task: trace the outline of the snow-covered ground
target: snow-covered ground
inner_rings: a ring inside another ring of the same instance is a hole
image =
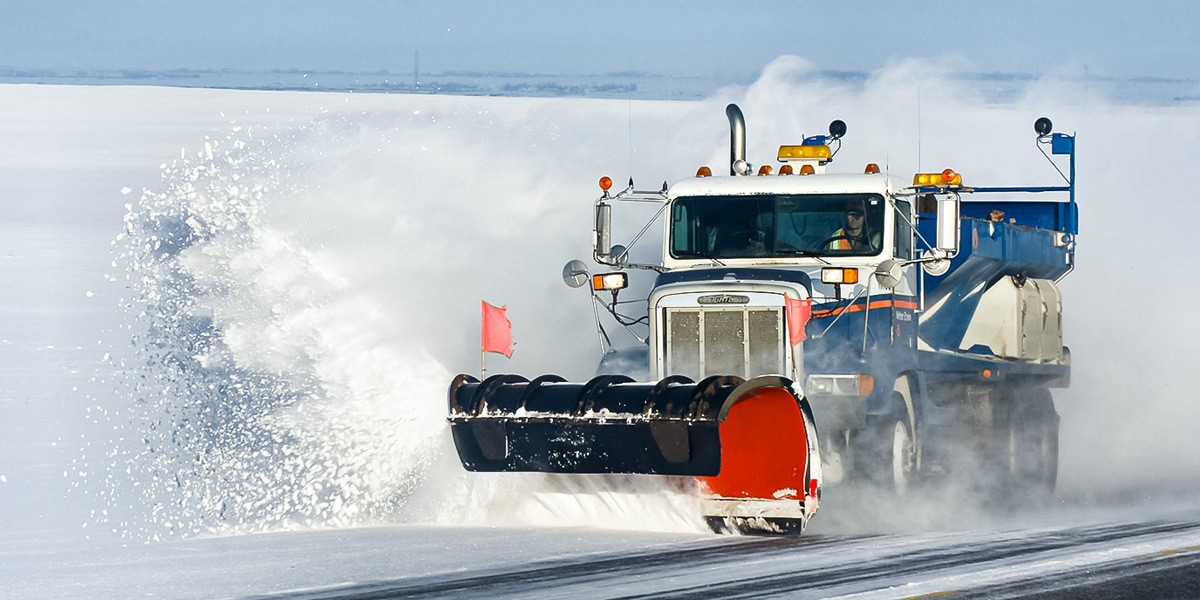
[[[173,597],[244,595],[673,545],[734,543],[707,535],[693,517],[694,498],[654,479],[470,475],[459,469],[444,424],[445,386],[454,372],[478,372],[478,301],[507,304],[518,344],[514,359],[489,358],[489,370],[587,377],[599,354],[587,299],[558,281],[563,262],[588,255],[590,207],[600,175],[654,187],[726,160],[725,103],[737,101],[748,116],[750,160],[767,163],[776,148],[843,118],[850,130],[836,164],[849,171],[871,161],[901,173],[952,167],[976,184],[1055,184],[1057,176],[1034,147],[1032,121],[1050,115],[1058,130],[1079,132],[1080,267],[1064,283],[1065,334],[1075,362],[1071,389],[1055,392],[1063,423],[1060,495],[1050,512],[979,519],[944,498],[884,520],[860,503],[825,503],[812,532],[819,536],[1006,528],[1082,514],[1100,521],[1113,503],[1153,518],[1200,488],[1200,445],[1192,431],[1200,413],[1192,385],[1199,325],[1187,306],[1195,288],[1185,262],[1198,248],[1187,219],[1193,158],[1200,149],[1200,114],[1195,107],[1144,107],[1109,103],[1048,80],[1012,103],[995,104],[915,63],[880,70],[855,89],[813,83],[806,62],[786,56],[768,66],[757,83],[693,102],[250,92],[139,87],[0,86],[0,365],[0,584],[24,597],[111,597],[142,580],[148,593]],[[212,569],[187,561],[201,555]]]

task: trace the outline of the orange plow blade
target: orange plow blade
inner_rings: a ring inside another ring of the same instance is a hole
[[[698,478],[711,495],[705,502],[705,516],[715,529],[746,529],[780,531],[801,530],[817,508],[821,481],[820,460],[816,431],[808,404],[788,380],[776,377],[762,377],[748,381],[733,392],[720,414],[721,466],[716,476]]]

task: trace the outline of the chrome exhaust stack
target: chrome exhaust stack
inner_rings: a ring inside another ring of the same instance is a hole
[[[730,175],[743,175],[751,169],[746,161],[746,129],[744,117],[739,107],[735,104],[729,104],[725,110],[730,124]]]

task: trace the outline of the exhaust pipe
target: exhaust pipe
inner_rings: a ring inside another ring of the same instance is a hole
[[[745,165],[746,147],[746,129],[744,117],[739,107],[735,104],[728,104],[726,112],[730,125],[730,175],[740,175],[736,167],[740,162]]]

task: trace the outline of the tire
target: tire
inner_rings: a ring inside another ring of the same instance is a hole
[[[1015,388],[1004,395],[1003,417],[997,422],[996,467],[1002,489],[1017,493],[1020,497],[1048,498],[1053,495],[1057,480],[1058,460],[1059,417],[1054,408],[1051,393],[1046,388]]]
[[[608,351],[601,359],[595,372],[595,376],[604,375],[627,375],[639,381],[644,381],[648,380],[649,351],[648,346],[635,346]]]
[[[885,448],[885,459],[884,464],[890,466],[890,476],[887,482],[897,497],[904,497],[907,493],[915,475],[915,442],[909,426],[907,416],[904,412],[888,420],[892,423],[890,441],[890,448]]]
[[[896,391],[891,412],[875,417],[868,417],[864,451],[859,454],[866,461],[861,470],[869,481],[898,497],[905,497],[915,482],[917,474],[917,445],[906,405],[901,394]]]

